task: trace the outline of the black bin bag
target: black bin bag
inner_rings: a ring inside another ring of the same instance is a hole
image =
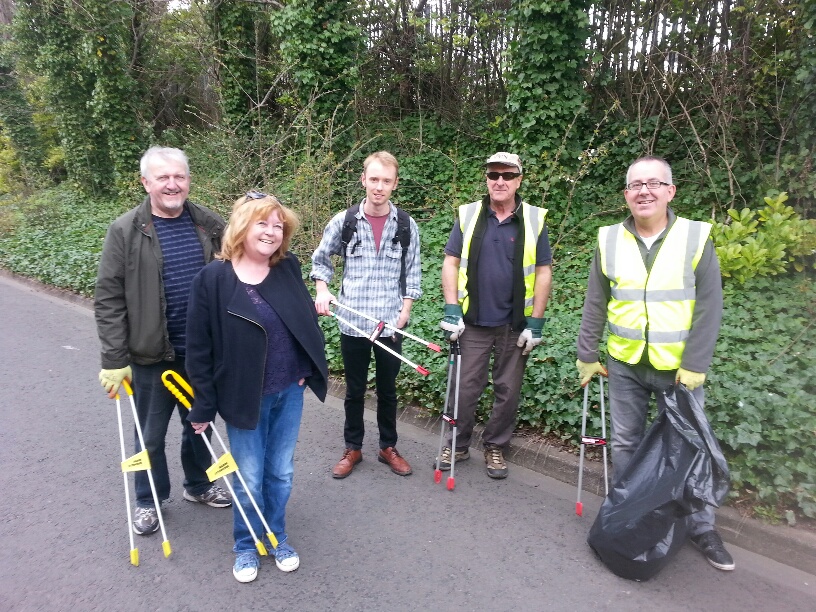
[[[647,580],[659,572],[684,544],[687,536],[687,516],[709,505],[718,507],[726,497],[730,482],[727,464],[702,408],[684,385],[670,386],[663,394],[666,405],[649,428],[626,469],[605,499],[588,536],[588,543],[612,572],[624,578],[640,581]]]

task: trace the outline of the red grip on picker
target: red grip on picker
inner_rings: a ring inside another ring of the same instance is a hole
[[[417,366],[415,370],[424,376],[426,376],[430,374],[429,370],[421,366]]]
[[[373,343],[381,334],[385,327],[385,321],[379,321],[375,329],[369,337],[369,341]]]

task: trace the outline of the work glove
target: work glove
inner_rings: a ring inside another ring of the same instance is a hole
[[[132,371],[130,365],[119,369],[102,369],[99,374],[99,379],[102,385],[111,397],[115,396],[121,384],[124,379],[132,380]]]
[[[441,329],[445,330],[445,339],[451,343],[457,341],[466,328],[462,319],[463,315],[461,306],[457,304],[445,304],[444,309],[444,317],[440,324]]]
[[[581,382],[581,386],[584,387],[588,384],[592,377],[597,373],[603,376],[608,376],[607,370],[602,366],[600,362],[587,363],[577,359],[576,364]]]
[[[526,356],[531,352],[534,347],[541,343],[542,337],[542,331],[545,320],[544,318],[527,317],[526,327],[519,337],[517,344],[518,347],[524,347],[522,355]]]
[[[703,384],[706,378],[706,374],[689,371],[679,367],[677,371],[676,381],[686,386],[688,390],[692,391]]]

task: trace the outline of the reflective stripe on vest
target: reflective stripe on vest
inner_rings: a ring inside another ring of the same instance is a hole
[[[535,278],[535,270],[537,243],[545,224],[547,209],[532,206],[522,201],[522,212],[525,225],[525,237],[522,264],[525,289],[524,313],[526,317],[532,315]],[[479,213],[483,204],[480,200],[459,207],[459,222],[463,237],[463,244],[459,267],[458,280],[458,299],[464,313],[468,311],[469,302],[467,288],[468,277],[467,272],[470,246]]]
[[[637,238],[621,224],[599,228],[598,240],[602,272],[610,280],[611,296],[607,309],[608,343],[609,354],[617,360],[630,364],[639,363],[648,342],[648,360],[657,370],[673,370],[679,367],[691,325],[696,299],[695,272],[711,230],[711,224],[678,217],[663,239],[650,272],[646,268],[638,246]]]

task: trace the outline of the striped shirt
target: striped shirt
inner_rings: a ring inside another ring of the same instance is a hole
[[[406,294],[401,293],[400,282],[402,248],[399,242],[391,241],[398,231],[397,208],[390,202],[390,211],[383,230],[379,251],[375,242],[371,225],[362,212],[363,205],[357,213],[357,224],[356,231],[346,250],[345,265],[338,301],[379,321],[395,326],[403,305],[403,298],[418,299],[421,295],[420,238],[415,220],[410,219],[411,239],[406,255]],[[323,281],[329,284],[334,274],[331,256],[342,254],[342,229],[346,212],[342,211],[333,217],[326,227],[319,245],[312,256],[312,267],[310,278]],[[366,338],[374,329],[371,321],[350,312],[339,309],[337,314],[366,333],[360,333],[339,321],[341,334]],[[394,334],[393,330],[386,328],[381,335],[386,338]]]
[[[162,273],[165,301],[165,310],[169,339],[177,355],[184,355],[186,350],[186,313],[192,279],[205,264],[203,248],[190,214],[186,208],[178,218],[166,218],[153,215],[153,222],[158,236],[163,258],[163,268]]]

